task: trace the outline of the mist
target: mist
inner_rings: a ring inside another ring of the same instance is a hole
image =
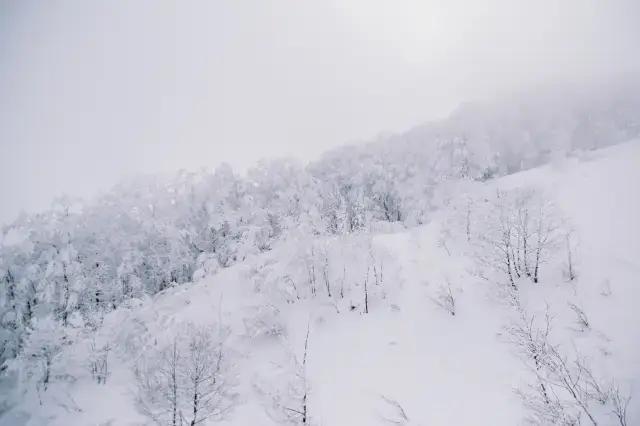
[[[272,1],[210,2],[55,2],[3,3],[0,10],[0,170],[0,223],[12,219],[22,208],[31,211],[45,208],[57,194],[89,196],[130,175],[228,163],[242,171],[260,159],[289,156],[305,161],[316,158],[321,152],[345,143],[371,138],[381,131],[401,131],[422,122],[446,116],[462,101],[485,98],[544,84],[572,83],[587,84],[595,78],[639,70],[640,4],[633,0],[591,1],[418,1],[392,2],[364,0],[309,2],[290,0]]]

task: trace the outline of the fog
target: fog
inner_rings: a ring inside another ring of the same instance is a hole
[[[62,194],[89,196],[132,174],[216,165],[225,161],[242,171],[262,157],[292,156],[308,161],[333,146],[374,137],[379,131],[399,131],[428,120],[446,116],[458,103],[549,82],[584,81],[606,74],[640,68],[640,3],[636,0],[522,0],[422,0],[410,1],[344,0],[302,1],[298,0],[82,2],[64,1],[3,2],[0,11],[0,222],[12,219],[21,209],[36,210],[47,207],[54,196]]]

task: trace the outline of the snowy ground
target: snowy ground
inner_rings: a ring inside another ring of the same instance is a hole
[[[106,319],[102,334],[119,346],[111,352],[110,379],[102,386],[82,377],[55,399],[24,407],[32,416],[27,425],[132,425],[144,421],[134,407],[135,384],[130,367],[139,348],[162,342],[183,322],[208,323],[221,321],[231,326],[235,362],[239,376],[241,400],[224,425],[263,425],[272,424],[252,386],[259,377],[276,382],[275,364],[284,362],[284,345],[271,338],[247,339],[243,322],[253,307],[268,303],[275,304],[288,331],[287,345],[300,354],[306,329],[310,323],[308,371],[311,388],[309,410],[314,424],[328,426],[385,425],[385,419],[398,420],[382,396],[400,402],[412,425],[480,425],[495,426],[520,424],[526,414],[513,390],[526,378],[526,372],[502,334],[513,312],[496,298],[493,286],[471,273],[475,261],[463,253],[465,241],[454,232],[446,250],[440,242],[443,224],[450,219],[450,212],[442,211],[428,226],[375,237],[375,245],[391,252],[399,267],[384,280],[386,296],[372,299],[369,314],[363,314],[361,303],[352,311],[341,305],[337,310],[320,297],[290,304],[266,291],[255,292],[256,265],[267,263],[263,258],[227,269],[201,282],[182,287],[114,313]],[[560,320],[556,328],[564,341],[575,343],[599,369],[625,386],[640,390],[640,312],[640,190],[640,142],[632,142],[576,158],[562,160],[548,166],[467,188],[469,195],[478,200],[500,188],[514,188],[528,185],[543,188],[552,196],[574,230],[577,279],[570,283],[562,279],[561,269],[565,253],[563,249],[547,267],[541,283],[520,282],[522,298],[536,310],[547,301]],[[455,317],[437,307],[430,298],[446,279],[451,283],[457,302]],[[578,332],[571,327],[573,318],[566,301],[581,307],[588,315],[592,329]],[[640,422],[640,395],[629,405],[629,425]],[[17,413],[0,421],[1,426],[24,424]],[[64,356],[83,359],[82,347],[71,348]],[[278,253],[267,254],[277,260]]]

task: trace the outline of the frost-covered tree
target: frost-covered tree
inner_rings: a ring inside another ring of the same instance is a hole
[[[585,422],[595,426],[614,423],[623,426],[627,424],[626,411],[631,398],[630,394],[622,391],[615,380],[599,374],[592,366],[588,358],[566,343],[553,341],[553,315],[550,314],[548,305],[543,316],[529,313],[519,302],[517,296],[514,300],[517,316],[506,329],[507,337],[516,349],[517,354],[528,368],[532,379],[516,391],[529,413],[528,421],[535,425],[579,425]]]
[[[136,372],[138,388],[138,405],[143,414],[160,426],[192,426],[220,421],[228,416],[236,403],[235,380],[230,352],[226,343],[229,333],[226,327],[204,327],[188,324],[182,332],[176,334],[169,344],[159,349],[153,348],[146,353]]]
[[[535,283],[539,281],[541,268],[555,251],[561,239],[563,223],[560,215],[544,192],[530,187],[506,192],[498,192],[490,201],[489,208],[479,220],[477,235],[473,237],[473,243],[476,249],[476,257],[482,265],[500,273],[512,287],[517,288],[517,278],[528,277]]]
[[[17,358],[10,362],[10,370],[18,372],[19,386],[25,391],[34,388],[42,400],[41,394],[47,391],[51,383],[65,374],[63,366],[60,362],[60,356],[64,346],[67,342],[68,338],[64,327],[52,317],[33,320],[33,325],[27,330],[23,345],[23,349]]]

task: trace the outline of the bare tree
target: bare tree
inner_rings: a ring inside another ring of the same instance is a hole
[[[404,409],[399,402],[393,399],[381,395],[382,400],[393,410],[394,414],[394,418],[390,418],[385,416],[381,416],[384,421],[392,425],[401,426],[410,426],[410,421]]]
[[[562,221],[559,216],[553,203],[540,192],[535,199],[536,214],[535,223],[534,271],[533,276],[534,283],[538,283],[541,264],[546,262],[556,247],[560,238],[560,230],[562,226]]]
[[[368,244],[368,249],[369,261],[372,266],[372,270],[376,286],[381,286],[384,281],[384,259],[379,253],[377,256],[373,245],[370,240]]]
[[[551,343],[549,337],[552,330],[552,317],[547,309],[541,327],[535,315],[528,315],[522,307],[518,305],[519,317],[506,330],[511,341],[517,348],[519,356],[535,377],[535,383],[516,390],[530,414],[529,420],[535,425],[578,425],[584,415],[593,426],[605,423],[601,420],[603,410],[596,406],[604,406],[609,408],[609,414],[617,417],[621,425],[626,425],[626,408],[629,399],[620,393],[617,386],[605,385],[603,381],[597,378],[586,357],[581,356],[576,349],[569,351],[564,345]]]
[[[367,265],[366,273],[364,279],[364,313],[368,315],[369,309],[369,291],[368,284],[370,267],[371,266]]]
[[[342,299],[344,298],[345,290],[346,272],[346,264],[343,264],[343,270],[342,277],[340,283],[340,298]]]
[[[316,264],[315,266],[316,260],[315,249],[312,243],[310,251],[306,259],[307,272],[308,276],[308,283],[311,290],[312,296],[315,296],[317,291],[316,286]]]
[[[465,228],[467,240],[467,242],[471,242],[471,222],[472,212],[473,200],[472,198],[467,196],[467,200],[465,212],[466,213],[465,218]]]
[[[581,413],[576,407],[575,402],[562,391],[569,385],[576,399],[584,404],[583,392],[578,392],[575,388],[576,382],[568,369],[562,367],[567,365],[562,356],[558,357],[559,353],[549,341],[549,335],[552,329],[552,318],[547,307],[542,327],[538,325],[538,320],[535,315],[528,316],[519,304],[518,309],[518,317],[507,329],[508,335],[515,346],[521,359],[535,377],[535,383],[529,383],[523,388],[517,389],[516,392],[530,413],[528,419],[532,424],[541,425],[578,425]]]
[[[322,263],[321,268],[322,277],[324,282],[328,297],[332,299],[332,294],[331,290],[332,286],[331,284],[330,269],[330,258],[331,248],[328,242],[325,241],[320,247],[321,263]]]
[[[376,262],[377,262],[372,241],[371,236],[367,235],[365,242],[365,254],[366,270],[363,283],[364,293],[364,314],[369,313],[370,287],[369,289],[370,272],[373,272],[374,277],[376,286],[380,285],[382,278],[381,274],[379,277],[376,266]]]
[[[451,256],[451,253],[448,247],[447,242],[447,238],[451,238],[451,231],[448,225],[444,223],[441,225],[441,229],[438,241],[438,245],[444,248],[449,256]]]
[[[569,232],[565,235],[566,245],[567,258],[566,271],[566,277],[567,281],[573,281],[577,278],[573,260],[573,250],[571,240],[571,232]]]
[[[441,285],[438,290],[436,296],[431,298],[432,302],[444,310],[448,312],[454,317],[456,313],[456,302],[455,297],[452,290],[450,282],[447,279],[447,285]]]
[[[476,258],[481,264],[506,276],[512,288],[518,290],[514,278],[514,264],[512,255],[513,249],[513,241],[515,232],[512,214],[508,205],[498,195],[497,208],[497,214],[489,219],[484,232],[476,240],[477,249]]]
[[[219,421],[225,418],[225,414],[232,409],[235,403],[235,395],[232,391],[233,384],[231,378],[227,376],[230,366],[227,358],[228,354],[224,347],[228,332],[224,331],[217,340],[212,339],[211,330],[203,329],[197,329],[190,337],[188,347],[188,356],[185,370],[186,376],[185,390],[191,402],[189,411],[185,410],[181,415],[187,425],[194,426],[206,421]]]
[[[266,411],[268,416],[276,422],[285,425],[311,425],[311,419],[308,404],[309,404],[310,388],[307,373],[307,365],[310,329],[310,325],[308,325],[305,337],[303,351],[301,359],[291,351],[289,358],[290,363],[285,367],[286,377],[286,385],[283,390],[275,389],[267,384],[258,383],[254,383],[254,388],[257,393],[266,400]]]
[[[550,403],[550,398],[547,390],[547,386],[541,375],[541,371],[543,367],[543,360],[548,342],[549,334],[551,331],[553,318],[550,314],[548,305],[546,308],[543,326],[541,327],[536,324],[537,317],[533,316],[528,316],[520,304],[518,299],[514,297],[514,303],[518,314],[518,318],[505,328],[511,343],[515,345],[521,358],[525,363],[534,373],[537,379],[537,390],[545,403]]]
[[[233,390],[235,386],[232,375],[232,366],[228,359],[228,351],[225,345],[229,330],[223,327],[201,327],[189,325],[184,334],[176,334],[171,344],[159,351],[154,351],[147,357],[148,363],[138,368],[136,372],[138,384],[138,401],[141,412],[160,426],[193,426],[207,422],[214,422],[223,420],[236,403],[236,395]]]
[[[182,354],[179,347],[178,337],[176,335],[170,347],[162,350],[158,355],[158,365],[151,365],[139,366],[136,370],[136,376],[138,387],[138,393],[137,400],[140,411],[158,425],[163,426],[167,425],[174,426],[180,426],[179,407],[179,374],[178,369],[182,362]]]
[[[515,211],[514,212],[514,230],[515,244],[512,244],[512,252],[511,252],[514,270],[518,277],[524,276],[531,277],[532,273],[529,259],[531,255],[532,248],[531,248],[534,218],[531,211],[532,203],[535,193],[530,189],[524,189],[517,196],[514,202]]]
[[[581,308],[576,305],[572,303],[568,302],[568,306],[574,313],[576,317],[574,321],[579,328],[579,331],[583,331],[588,330],[591,328],[588,318],[585,312]]]
[[[629,403],[631,399],[631,394],[627,395],[622,394],[617,384],[614,383],[609,390],[609,397],[611,401],[612,407],[611,413],[616,420],[620,426],[627,426],[627,410]]]

